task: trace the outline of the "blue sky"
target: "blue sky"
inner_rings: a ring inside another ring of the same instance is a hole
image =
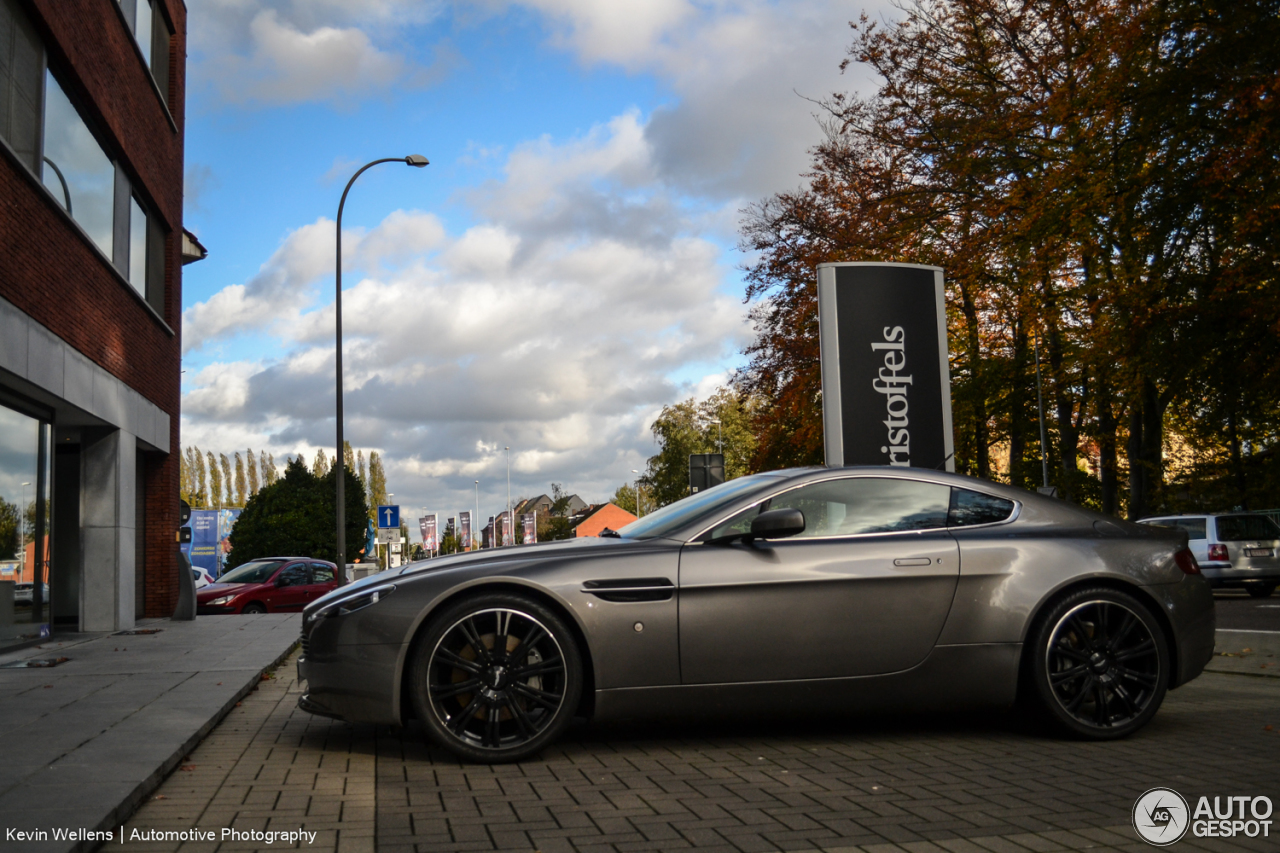
[[[859,6],[833,2],[536,0],[463,4],[321,0],[190,0],[187,123],[187,225],[211,251],[208,259],[184,271],[184,442],[217,452],[264,448],[277,456],[333,448],[333,218],[342,186],[358,166],[371,159],[422,152],[432,161],[425,170],[385,163],[360,177],[344,212],[344,303],[347,433],[354,445],[382,453],[397,504],[447,513],[471,506],[478,478],[484,517],[506,503],[506,446],[511,446],[513,495],[535,496],[557,481],[589,500],[608,498],[655,449],[648,427],[663,405],[713,390],[737,364],[750,335],[736,240],[741,208],[801,184],[809,147],[821,139],[812,99],[859,87],[860,77],[838,72]]]

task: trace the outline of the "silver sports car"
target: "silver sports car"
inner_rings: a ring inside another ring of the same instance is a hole
[[[474,552],[410,565],[354,582],[310,603],[304,611],[299,675],[308,684],[299,705],[310,712],[350,720],[398,725],[415,716],[433,740],[467,760],[514,761],[534,754],[560,735],[575,715],[599,719],[698,713],[865,711],[1010,705],[1021,696],[1068,734],[1099,739],[1127,736],[1154,716],[1167,690],[1196,678],[1213,653],[1214,617],[1212,596],[1181,531],[1127,524],[1048,497],[961,476],[908,468],[815,468],[765,473],[736,479],[663,508],[609,536]]]

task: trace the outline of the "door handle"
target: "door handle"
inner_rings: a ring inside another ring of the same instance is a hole
[[[895,566],[902,567],[927,566],[931,564],[931,559],[926,557],[918,557],[916,558],[898,558],[893,561]]]

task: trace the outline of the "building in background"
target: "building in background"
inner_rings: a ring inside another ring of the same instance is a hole
[[[570,518],[570,523],[573,538],[596,537],[606,528],[616,531],[638,519],[635,515],[610,502],[608,503],[588,506]]]
[[[52,630],[109,631],[131,628],[138,617],[170,615],[176,605],[178,586],[175,534],[178,522],[181,266],[206,252],[182,226],[186,7],[180,0],[106,0],[72,3],[55,0],[0,0],[0,562],[13,550],[11,516],[21,517],[18,533],[26,542],[49,542],[49,549],[33,548],[34,575],[47,578],[49,591],[18,612],[14,629],[0,630],[0,647]]]

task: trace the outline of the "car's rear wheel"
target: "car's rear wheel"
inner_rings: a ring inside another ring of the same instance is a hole
[[[452,605],[433,617],[416,645],[410,672],[411,699],[418,717],[432,740],[466,760],[492,763],[515,761],[534,755],[558,737],[569,724],[577,708],[583,684],[581,655],[572,633],[559,615],[538,601],[517,594],[495,593],[469,598]]]
[[[1051,604],[1036,628],[1025,651],[1032,654],[1030,670],[1036,698],[1049,720],[1070,734],[1095,739],[1112,739],[1126,736],[1146,724],[1157,711],[1168,688],[1170,663],[1167,637],[1150,608],[1130,594],[1109,588],[1080,589]]]
[[[1255,598],[1269,598],[1277,587],[1273,584],[1262,584],[1260,585],[1251,585],[1246,588],[1249,595]]]
[[[268,612],[266,607],[262,604],[257,602],[251,602],[244,606],[241,611],[242,614],[264,614]]]

